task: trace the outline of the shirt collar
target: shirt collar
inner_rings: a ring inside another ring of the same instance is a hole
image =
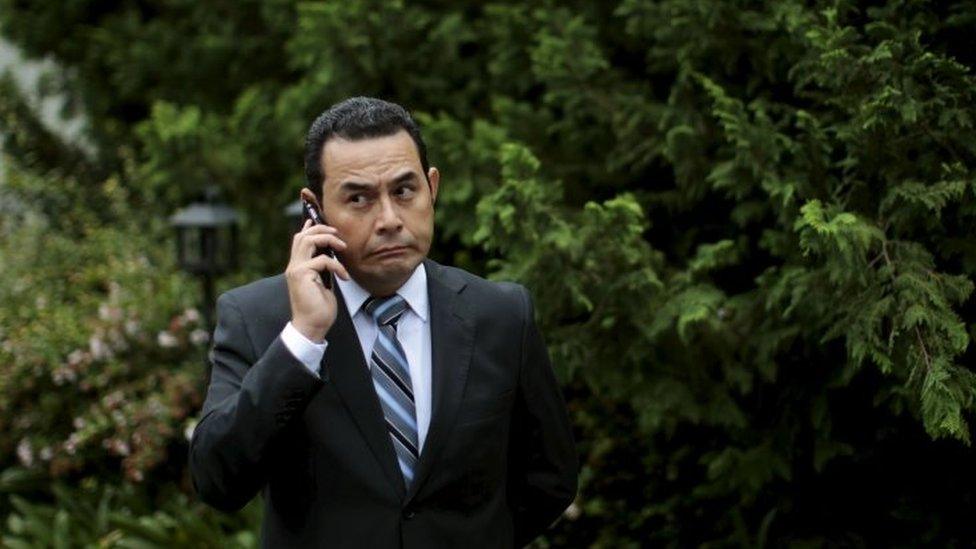
[[[404,299],[412,310],[426,323],[429,310],[427,286],[427,277],[424,265],[422,261],[408,279],[396,292]],[[340,278],[335,277],[346,303],[351,318],[355,317],[364,303],[370,296],[369,292],[364,289],[353,279],[347,281]]]

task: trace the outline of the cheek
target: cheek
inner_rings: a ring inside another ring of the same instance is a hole
[[[360,256],[369,236],[369,231],[363,229],[362,223],[343,219],[336,219],[333,226],[337,229],[339,238],[343,240],[347,246],[344,255],[356,257]]]
[[[369,232],[361,232],[350,233],[347,238],[343,238],[347,245],[346,253],[358,258],[363,255],[369,241]]]
[[[434,229],[433,216],[432,212],[427,216],[425,224],[423,226],[423,230],[424,238],[429,245],[432,238],[433,233]]]
[[[429,207],[419,211],[413,212],[412,218],[410,223],[411,229],[415,237],[429,239],[433,231],[433,211]]]

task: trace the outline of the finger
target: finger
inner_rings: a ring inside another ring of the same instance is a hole
[[[293,236],[295,241],[310,235],[323,234],[337,234],[337,229],[328,225],[309,225],[310,221],[306,221],[306,222],[302,229]]]
[[[293,236],[291,252],[291,256],[295,256],[297,250],[300,242],[305,231],[311,227],[311,219],[306,219],[303,224],[302,228],[297,232]]]
[[[333,234],[319,234],[317,235],[307,235],[296,241],[292,254],[292,258],[299,261],[309,259],[317,255],[325,250],[325,248],[330,248],[341,251],[347,248],[346,243]]]
[[[315,257],[304,263],[302,267],[310,269],[319,273],[327,270],[334,273],[344,280],[349,280],[350,276],[344,266],[336,259],[324,254]]]
[[[322,224],[317,225],[313,225],[309,227],[303,229],[302,234],[309,234],[332,233],[336,233],[337,229],[333,226]]]
[[[343,250],[347,248],[347,244],[337,236],[333,234],[317,234],[307,236],[305,240],[313,244],[318,248],[332,247],[334,249]]]
[[[314,253],[316,246],[316,242],[313,238],[325,235],[332,235],[336,234],[336,229],[332,227],[320,225],[316,225],[307,228],[294,235],[291,256],[306,259],[311,257]]]
[[[321,255],[309,260],[308,265],[314,270],[320,273],[326,270],[336,274],[336,275],[345,280],[349,280],[350,276],[344,266],[338,260],[327,255]]]

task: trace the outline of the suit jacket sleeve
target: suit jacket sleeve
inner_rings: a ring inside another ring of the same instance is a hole
[[[528,291],[520,286],[523,304],[522,355],[512,428],[510,491],[514,513],[515,540],[518,547],[526,544],[543,532],[557,518],[574,499],[577,491],[578,465],[576,450],[565,404],[551,366],[548,353],[534,320],[534,309]]]
[[[323,383],[291,354],[279,336],[258,356],[249,337],[243,315],[232,294],[223,294],[217,302],[217,324],[211,356],[211,379],[201,418],[193,433],[190,446],[190,470],[194,486],[203,501],[221,510],[235,511],[247,504],[265,484],[276,438],[294,418],[303,412],[308,402]]]

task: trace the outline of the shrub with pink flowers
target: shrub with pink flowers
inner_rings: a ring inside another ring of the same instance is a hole
[[[200,293],[193,280],[179,274],[173,263],[173,253],[165,238],[165,226],[144,224],[131,200],[112,179],[95,189],[83,188],[70,179],[53,181],[11,169],[4,192],[19,199],[22,208],[0,220],[0,412],[0,469],[21,466],[56,478],[77,479],[94,475],[140,483],[156,473],[180,483],[184,475],[186,439],[203,398],[208,333],[201,313],[193,306]],[[95,215],[69,206],[55,217],[28,205],[45,204],[55,190],[65,203],[99,201],[103,206]]]

